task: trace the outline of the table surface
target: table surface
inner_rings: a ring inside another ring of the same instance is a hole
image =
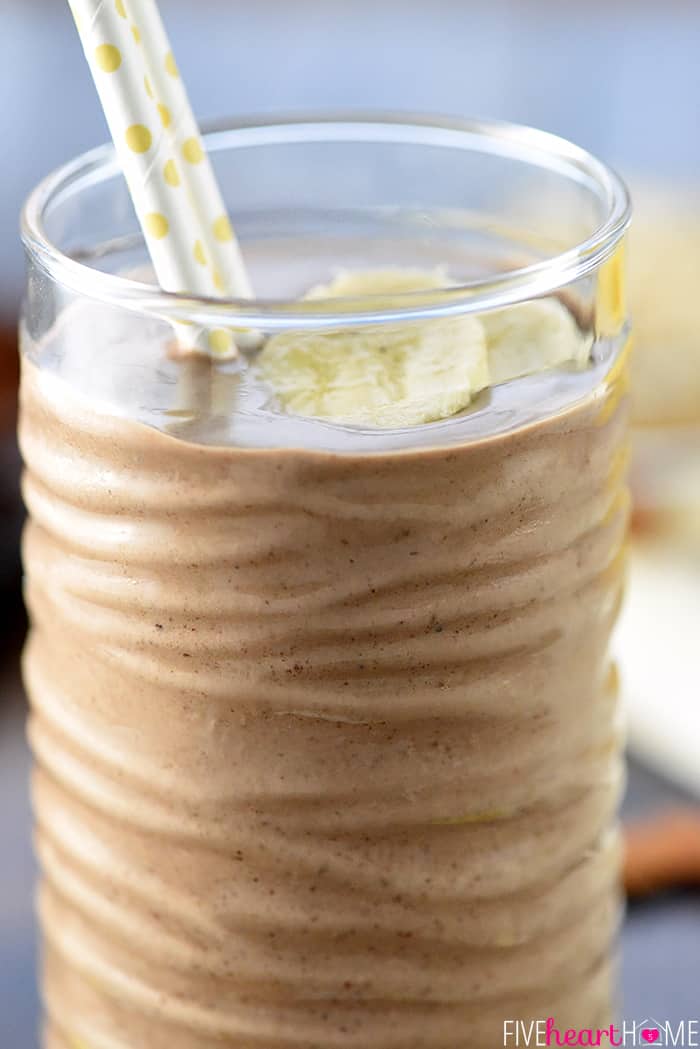
[[[0,672],[0,839],[5,843],[0,863],[0,1045],[4,1049],[37,1049],[39,1008],[35,980],[36,946],[32,907],[32,897],[35,869],[30,840],[30,814],[27,786],[29,756],[24,737],[24,706],[15,657]],[[629,908],[622,937],[624,1015],[627,1020],[641,1021],[651,1016],[658,1022],[679,1023],[700,1018],[700,892],[667,894]],[[631,763],[625,815],[635,818],[658,808],[685,800],[682,793],[638,765]]]

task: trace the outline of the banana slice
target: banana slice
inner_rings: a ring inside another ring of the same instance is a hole
[[[286,333],[270,338],[256,360],[260,376],[273,390],[285,411],[352,424],[382,427],[403,427],[444,419],[467,407],[475,395],[486,387],[570,362],[582,368],[590,357],[592,339],[580,332],[570,312],[557,299],[542,299],[475,316],[469,315],[370,329],[345,329],[314,333]],[[314,286],[304,298],[311,299],[357,298],[383,296],[448,287],[453,284],[444,268],[432,270],[390,268],[379,270],[341,272],[331,283]]]
[[[443,265],[431,270],[406,267],[387,267],[382,269],[354,271],[348,270],[340,270],[331,282],[314,285],[303,298],[308,300],[327,299],[342,297],[360,297],[370,295],[396,294],[451,287],[454,283]]]
[[[583,367],[589,361],[593,338],[581,332],[569,310],[556,299],[541,299],[482,314],[480,318],[486,333],[491,384],[502,383],[515,378],[552,368],[567,362]]]
[[[382,427],[405,427],[447,418],[467,406],[475,394],[490,383],[484,328],[478,319],[467,315],[374,328],[340,330],[315,333],[287,333],[270,338],[258,357],[258,370],[288,412],[359,425]],[[383,270],[340,274],[331,284],[314,287],[308,297],[327,298],[398,293],[446,286],[448,282],[443,271]]]

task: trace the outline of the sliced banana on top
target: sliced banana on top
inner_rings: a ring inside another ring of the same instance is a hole
[[[592,338],[583,334],[569,310],[556,298],[534,300],[479,315],[486,332],[490,373],[490,384],[495,385],[526,375],[536,373],[569,362],[579,366],[585,365],[590,357]]]
[[[327,332],[290,332],[271,337],[256,359],[259,373],[287,412],[352,424],[389,428],[411,426],[447,418],[467,407],[475,395],[485,387],[569,361],[583,364],[590,354],[590,340],[583,337],[570,313],[558,300],[537,300],[489,313],[442,318],[371,328],[340,329]],[[400,268],[340,273],[330,284],[314,286],[305,298],[324,299],[385,295],[447,287],[452,283],[443,267],[432,271]]]
[[[329,332],[285,333],[271,338],[258,356],[258,368],[287,411],[359,425],[383,427],[409,426],[446,418],[467,406],[474,395],[490,383],[483,325],[476,318],[465,316],[358,329],[342,329]],[[407,270],[388,270],[341,274],[333,283],[312,289],[312,298],[331,298],[401,292],[446,286],[445,273]]]
[[[454,283],[449,276],[446,267],[440,266],[430,270],[407,267],[388,267],[370,270],[340,270],[332,282],[314,285],[303,298],[310,300],[398,294],[451,287]]]

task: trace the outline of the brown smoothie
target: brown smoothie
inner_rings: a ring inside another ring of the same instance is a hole
[[[619,843],[612,826],[622,784],[619,712],[607,642],[621,596],[627,514],[624,381],[616,364],[606,386],[546,418],[477,439],[373,451],[217,446],[178,438],[110,412],[97,411],[65,383],[24,360],[21,435],[25,460],[27,593],[33,627],[25,659],[36,767],[34,786],[41,881],[48,1049],[490,1049],[503,1044],[503,1020],[553,1017],[561,1027],[602,1027],[613,1020],[611,948],[618,922]]]

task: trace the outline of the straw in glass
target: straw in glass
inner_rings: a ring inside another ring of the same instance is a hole
[[[139,0],[138,18],[132,18],[130,0],[69,0],[87,59],[159,283],[166,290],[210,297],[250,298],[252,292],[239,247],[230,222],[154,0]],[[221,357],[235,356],[236,348],[232,333],[224,328],[203,333],[194,326],[176,325],[179,345]]]

